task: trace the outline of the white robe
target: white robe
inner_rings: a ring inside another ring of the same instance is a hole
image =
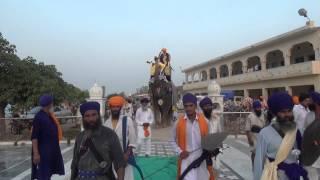
[[[149,107],[145,112],[141,107],[139,108],[138,108],[136,113],[135,120],[137,124],[138,138],[138,150],[143,144],[146,146],[146,150],[145,154],[148,155],[152,154],[151,153],[151,136],[152,134],[151,129],[151,125],[154,121],[154,116],[152,111]],[[145,123],[149,123],[150,125],[148,128],[148,130],[150,134],[148,137],[145,137],[144,133],[144,129],[143,124]]]
[[[209,132],[211,134],[215,133],[219,133],[223,131],[222,124],[220,116],[213,112],[210,119],[207,119],[208,122]],[[213,164],[213,168],[217,170],[220,169],[221,166],[220,155],[219,155],[214,158],[212,158]]]
[[[301,134],[303,134],[305,129],[304,129],[306,121],[306,117],[308,113],[309,112],[311,111],[307,108],[306,108],[300,104],[299,105],[295,105],[293,109],[293,111],[294,119],[297,124],[297,128],[300,130]]]
[[[134,147],[136,147],[136,135],[134,126],[131,118],[129,117],[127,117],[127,127],[126,144],[130,143],[129,144],[129,146]],[[122,148],[123,141],[122,128],[122,122],[123,116],[120,116],[120,117],[116,126],[116,128],[113,128],[112,123],[111,117],[105,122],[104,126],[108,127],[114,130],[118,137]],[[125,180],[133,180],[134,178],[134,173],[133,169],[134,167],[128,164],[125,169]]]
[[[187,140],[187,144],[186,151],[191,152],[187,158],[183,160],[182,159],[181,168],[181,173],[183,173],[186,168],[196,159],[200,157],[202,153],[201,142],[201,136],[200,129],[198,121],[198,117],[196,117],[196,120],[192,123],[185,115],[185,120],[187,120],[186,127]],[[207,168],[206,161],[203,161],[200,167],[193,169],[185,176],[184,180],[205,180],[209,179],[209,174]],[[179,121],[176,121],[174,126],[173,129],[173,140],[176,151],[178,155],[182,152],[177,143],[176,130],[177,125]]]

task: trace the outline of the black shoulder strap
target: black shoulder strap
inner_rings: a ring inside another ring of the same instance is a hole
[[[127,135],[126,131],[127,133],[127,116],[123,116],[122,123],[122,139],[123,143],[122,141],[123,147],[123,152],[126,152],[127,150],[127,142],[126,144],[127,139],[125,138],[127,138],[126,133]]]
[[[95,143],[93,143],[91,138],[89,138],[87,139],[88,143],[88,146],[92,152],[94,156],[98,162],[99,164],[104,161],[103,157],[101,155],[97,150],[94,144]]]

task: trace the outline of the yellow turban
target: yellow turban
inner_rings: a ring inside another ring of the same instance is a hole
[[[110,98],[108,102],[109,106],[120,106],[122,107],[124,105],[125,101],[125,99],[121,96],[114,96]]]

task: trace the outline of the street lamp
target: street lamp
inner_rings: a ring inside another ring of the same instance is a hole
[[[308,21],[311,21],[307,14],[307,10],[306,10],[303,8],[302,8],[298,10],[298,13],[299,15],[304,17],[308,19]]]

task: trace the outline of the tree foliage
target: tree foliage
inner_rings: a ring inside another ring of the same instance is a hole
[[[83,91],[71,84],[64,81],[62,77],[62,73],[58,71],[54,65],[47,65],[42,62],[39,62],[31,56],[21,59],[16,55],[16,46],[11,44],[0,34],[0,118],[3,117],[3,108],[9,103],[14,105],[16,109],[21,109],[25,110],[37,105],[39,97],[43,94],[46,93],[53,95],[55,103],[56,104],[66,101],[76,104],[83,102],[88,96],[88,91]]]

